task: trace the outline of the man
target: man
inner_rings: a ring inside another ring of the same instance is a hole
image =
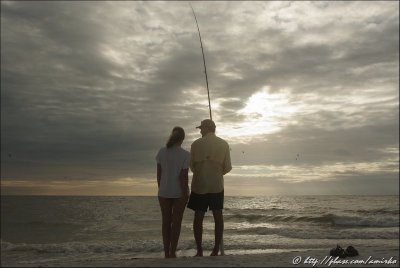
[[[216,124],[211,120],[207,119],[202,121],[199,127],[202,137],[193,142],[191,146],[190,168],[193,173],[190,198],[187,207],[195,211],[195,215],[193,225],[195,239],[197,248],[197,252],[196,256],[203,256],[202,241],[203,223],[204,215],[208,208],[212,211],[215,224],[215,243],[212,251],[211,256],[218,256],[221,241],[223,234],[223,216],[222,212],[224,197],[224,185],[223,176],[232,169],[230,157],[230,151],[228,143],[215,135]]]

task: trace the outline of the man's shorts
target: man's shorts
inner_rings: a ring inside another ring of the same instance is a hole
[[[192,192],[191,192],[189,200],[187,207],[195,211],[201,211],[206,212],[208,208],[211,210],[218,210],[223,209],[224,195],[224,191],[223,191],[219,193],[213,193],[199,194]]]

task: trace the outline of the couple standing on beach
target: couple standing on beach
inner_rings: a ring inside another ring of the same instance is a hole
[[[180,147],[185,137],[185,133],[182,127],[174,127],[165,147],[161,148],[156,156],[157,166],[158,197],[162,215],[162,230],[165,258],[175,258],[177,245],[178,243],[183,215],[186,205],[195,212],[193,224],[194,236],[197,248],[197,252],[196,256],[203,256],[202,242],[203,224],[204,215],[208,209],[212,210],[215,224],[215,243],[212,251],[211,256],[216,256],[218,255],[223,233],[223,216],[222,212],[224,199],[224,187],[223,176],[232,169],[230,157],[230,151],[228,143],[215,135],[216,124],[210,118],[202,121],[199,127],[202,137],[192,143],[190,153]],[[188,178],[189,166],[193,174],[190,196],[189,193]]]

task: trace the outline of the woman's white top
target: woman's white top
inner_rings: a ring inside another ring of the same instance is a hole
[[[179,146],[174,146],[168,149],[164,147],[160,149],[156,157],[157,163],[161,165],[161,176],[160,185],[158,193],[158,196],[168,198],[179,198],[182,196],[182,192],[180,178],[180,173],[182,169],[188,169],[190,162],[190,153]]]

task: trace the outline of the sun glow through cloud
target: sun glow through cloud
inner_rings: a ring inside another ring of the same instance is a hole
[[[245,107],[236,113],[245,117],[244,121],[234,125],[223,126],[217,130],[222,135],[231,139],[239,138],[249,138],[272,133],[279,131],[284,126],[291,122],[290,118],[298,111],[298,107],[290,103],[288,92],[269,93],[269,87],[265,86],[259,91],[250,96],[246,103]]]

